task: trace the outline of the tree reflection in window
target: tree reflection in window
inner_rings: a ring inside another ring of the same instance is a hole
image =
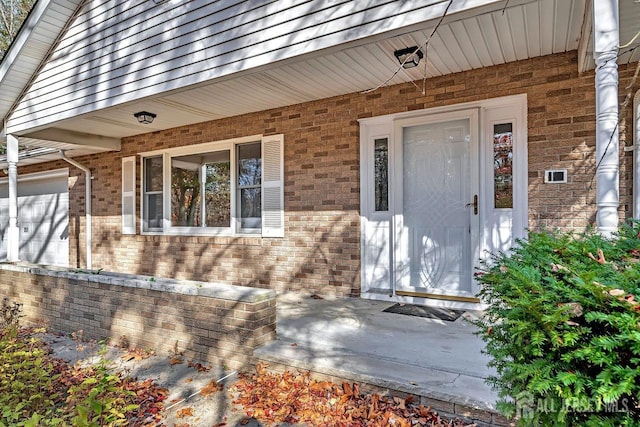
[[[506,123],[504,124],[498,124],[494,125],[493,147],[494,157],[494,208],[513,208],[513,172],[512,168],[513,162],[513,128],[512,123]]]
[[[257,228],[261,228],[261,182],[262,176],[261,143],[252,143],[237,146],[238,168],[238,195],[239,207],[238,207],[241,229]]]
[[[374,183],[375,211],[388,211],[388,138],[380,138],[374,140],[374,155],[375,181]]]
[[[228,150],[214,152],[172,157],[171,162],[171,217],[173,226],[204,227],[229,227],[231,218],[230,199],[230,154]],[[204,203],[201,195],[204,194]]]

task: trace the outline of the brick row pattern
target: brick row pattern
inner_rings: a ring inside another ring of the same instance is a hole
[[[337,296],[359,295],[360,289],[359,148],[358,119],[524,93],[528,96],[528,173],[529,227],[581,231],[595,222],[595,108],[594,73],[577,74],[577,52],[568,52],[427,79],[425,96],[411,84],[391,85],[370,94],[356,93],[124,138],[121,152],[98,154],[77,159],[93,170],[94,257],[97,267],[130,273],[224,282],[232,284]],[[253,237],[212,237],[122,236],[121,232],[120,158],[155,149],[182,146],[251,135],[283,133],[285,137],[285,237],[281,239]],[[84,265],[84,181],[78,171],[72,167],[70,183],[70,259],[72,265]],[[621,150],[620,218],[631,216],[632,153]],[[569,182],[565,184],[544,184],[544,170],[567,168]],[[632,144],[631,107],[622,112],[621,144]],[[632,64],[620,66],[620,96],[622,102],[636,66]],[[20,169],[21,173],[67,166],[63,163],[49,164]],[[640,89],[640,81],[631,90]]]
[[[25,317],[21,323],[27,325],[45,324],[48,328],[69,333],[82,330],[84,338],[99,339],[110,338],[113,343],[127,342],[134,347],[155,349],[160,354],[170,354],[176,351],[181,352],[187,357],[233,368],[241,368],[252,362],[251,357],[255,348],[275,338],[276,305],[275,296],[256,302],[241,302],[202,296],[173,293],[95,282],[82,275],[77,278],[61,277],[0,269],[0,298],[7,297],[11,301],[23,303]]]

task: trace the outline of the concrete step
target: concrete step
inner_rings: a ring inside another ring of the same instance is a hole
[[[496,394],[489,391],[483,377],[422,366],[413,365],[361,351],[356,352],[340,347],[333,347],[324,342],[325,347],[310,346],[282,338],[271,342],[257,349],[254,354],[255,358],[267,363],[276,370],[282,370],[294,368],[305,370],[328,377],[337,382],[344,380],[359,383],[363,390],[385,394],[405,396],[412,395],[421,403],[447,417],[456,417],[476,422],[478,426],[501,425],[510,425],[507,421],[497,413],[495,408]]]

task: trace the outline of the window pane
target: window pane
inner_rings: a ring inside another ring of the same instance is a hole
[[[513,153],[513,131],[511,123],[494,125],[494,204],[495,208],[513,208],[513,173],[512,169]]]
[[[157,157],[147,158],[145,160],[145,192],[162,191],[162,165],[163,161],[161,156]]]
[[[238,185],[241,187],[259,185],[261,184],[262,169],[261,158],[261,143],[253,143],[251,144],[238,145]]]
[[[201,226],[201,182],[200,178],[201,160],[201,156],[197,155],[185,156],[175,157],[171,159],[171,218],[173,226]]]
[[[374,149],[375,185],[375,211],[388,211],[388,138],[375,139]]]
[[[241,228],[261,228],[261,188],[248,188],[240,190],[240,196]]]
[[[230,227],[230,152],[226,150],[217,152],[180,156],[172,158],[171,179],[171,203],[172,225],[177,226],[200,227]],[[204,216],[202,210],[202,192],[204,192]]]
[[[221,152],[227,159],[205,164],[205,172],[206,176],[205,187],[205,201],[206,205],[205,212],[205,227],[230,227],[231,221],[231,198],[230,191],[231,187],[230,158],[230,151]]]
[[[161,229],[163,225],[162,222],[163,208],[162,193],[158,194],[146,194],[144,202],[144,218],[146,222],[146,229]]]

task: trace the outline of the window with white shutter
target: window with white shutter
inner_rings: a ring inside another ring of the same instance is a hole
[[[122,211],[121,215],[122,219],[122,234],[136,234],[136,157],[134,156],[122,158]]]
[[[140,154],[142,161],[140,212],[142,234],[191,235],[251,235],[267,237],[284,237],[283,146],[283,134],[264,137],[257,135],[194,145],[169,148]],[[123,162],[123,231],[125,227],[125,192],[127,188]],[[131,196],[135,198],[135,183],[133,183]]]

